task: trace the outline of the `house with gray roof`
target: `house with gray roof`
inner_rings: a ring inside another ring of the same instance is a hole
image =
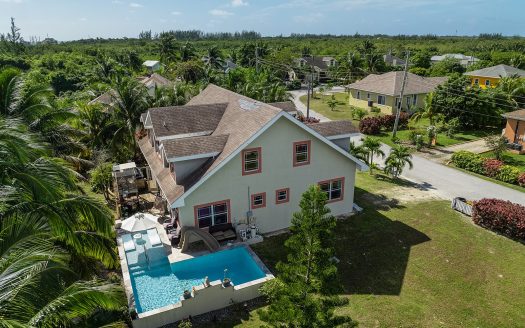
[[[360,134],[350,121],[330,122],[307,125],[294,118],[284,106],[263,103],[211,84],[198,95],[191,99],[187,105],[157,108],[151,108],[141,116],[145,136],[138,140],[138,144],[172,216],[178,221],[179,226],[190,226],[204,229],[225,224],[255,224],[262,233],[280,230],[290,226],[292,214],[299,210],[299,201],[303,192],[312,184],[317,184],[326,193],[329,207],[334,215],[343,215],[353,211],[354,188],[356,170],[367,170],[366,164],[349,154],[347,150],[350,138]]]
[[[369,108],[376,107],[386,114],[392,114],[399,105],[404,72],[397,71],[377,75],[371,74],[361,80],[351,84],[346,87],[349,92],[349,105],[362,108]],[[401,109],[408,111],[424,106],[424,100],[427,94],[434,91],[438,86],[446,81],[447,77],[424,77],[408,72],[406,81]]]
[[[464,75],[468,76],[471,80],[472,86],[478,86],[482,88],[495,87],[499,82],[501,78],[507,78],[512,77],[521,78],[525,78],[525,70],[520,69],[507,65],[501,64],[494,66],[485,68],[464,73]]]
[[[311,75],[312,81],[321,82],[325,82],[331,78],[330,69],[337,66],[338,64],[337,60],[333,57],[329,56],[306,56],[299,58],[295,59],[295,69],[288,73],[292,80],[295,79],[301,79],[308,80]]]
[[[431,63],[434,64],[442,61],[448,59],[455,60],[459,62],[462,66],[467,67],[472,65],[479,61],[479,59],[473,56],[466,55],[462,54],[445,54],[443,55],[436,55],[431,57]]]

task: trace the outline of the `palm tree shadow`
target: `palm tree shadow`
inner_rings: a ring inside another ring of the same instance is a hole
[[[393,221],[379,212],[377,206],[367,206],[362,213],[340,222],[338,226],[339,231],[337,235],[344,240],[336,241],[336,254],[340,261],[339,268],[340,282],[345,293],[354,294],[399,295],[401,291],[409,257],[411,247],[431,240],[427,235],[416,229],[399,221]]]

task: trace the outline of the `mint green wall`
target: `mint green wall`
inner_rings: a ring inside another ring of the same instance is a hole
[[[355,179],[356,164],[324,143],[283,117],[261,135],[251,144],[246,148],[262,147],[262,173],[253,175],[242,176],[242,166],[240,153],[185,199],[185,206],[179,209],[180,216],[182,225],[194,225],[194,205],[230,199],[232,221],[244,221],[249,207],[248,189],[253,193],[266,192],[266,208],[253,209],[253,214],[256,219],[256,224],[263,233],[274,231],[289,227],[292,214],[299,209],[298,204],[302,193],[312,184],[316,184],[320,181],[345,176],[345,183],[344,200],[328,204],[334,215],[344,214],[352,211]],[[293,141],[311,140],[311,164],[305,166],[293,167]],[[275,204],[275,191],[282,188],[290,188],[290,202],[283,204]]]

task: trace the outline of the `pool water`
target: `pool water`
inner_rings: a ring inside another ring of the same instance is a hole
[[[151,264],[149,268],[145,265],[129,267],[137,312],[141,313],[177,303],[185,290],[191,290],[193,286],[202,285],[206,276],[212,281],[217,280],[222,280],[226,268],[226,277],[231,279],[234,285],[238,285],[261,278],[265,277],[265,273],[252,257],[245,247],[238,247],[222,251],[170,264],[166,258]]]

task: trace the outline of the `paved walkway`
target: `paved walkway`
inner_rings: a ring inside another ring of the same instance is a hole
[[[303,113],[304,116],[306,116],[307,109],[305,105],[300,101],[300,97],[306,95],[308,90],[304,89],[305,90],[301,89],[302,90],[296,90],[288,92],[292,95],[292,100],[299,111]],[[313,117],[320,119],[320,122],[325,122],[330,121],[330,119],[310,109],[310,116]]]
[[[430,149],[421,154],[421,156],[431,160],[437,161],[443,163],[448,162],[452,156],[454,152],[463,151],[467,151],[479,154],[486,152],[491,150],[487,147],[484,139],[479,139],[472,141],[458,144],[447,147],[442,147]]]

